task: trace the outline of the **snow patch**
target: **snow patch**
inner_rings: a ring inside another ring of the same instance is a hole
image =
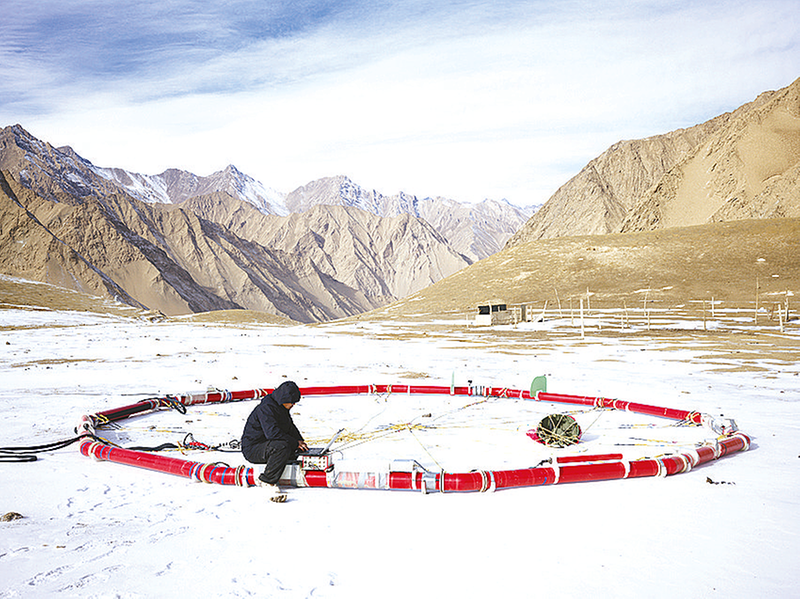
[[[677,347],[637,337],[594,341],[564,336],[549,343],[531,343],[526,330],[478,333],[427,323],[329,323],[315,326],[213,325],[173,321],[153,323],[86,313],[1,309],[0,406],[4,420],[2,446],[39,444],[71,436],[77,416],[129,404],[141,398],[208,388],[254,389],[293,379],[301,386],[380,383],[449,384],[453,375],[458,382],[526,388],[534,375],[548,374],[550,391],[625,399],[731,417],[754,439],[750,451],[667,478],[568,484],[485,493],[423,495],[418,492],[290,489],[287,504],[271,504],[260,490],[190,483],[184,478],[86,459],[73,447],[47,454],[30,464],[2,464],[2,511],[20,512],[25,518],[2,524],[0,597],[105,596],[112,585],[115,593],[126,597],[187,596],[375,597],[377,588],[390,596],[495,596],[499,579],[508,596],[549,595],[563,597],[792,596],[800,582],[794,558],[800,550],[796,513],[800,507],[797,452],[790,450],[800,424],[797,406],[798,366],[749,357],[739,362],[755,368],[717,372],[703,339]],[[430,455],[445,464],[468,458],[490,463],[502,457],[535,466],[535,443],[525,437],[527,404],[506,398],[483,407],[500,411],[489,421],[469,408],[446,415],[447,429],[387,438],[379,453],[363,445],[362,461],[396,455],[392,443]],[[349,419],[354,429],[432,412],[435,403],[397,393],[353,398],[302,398],[294,419],[307,436],[326,437]],[[112,432],[119,439],[154,433],[169,441],[182,438],[188,425],[199,439],[239,435],[250,406],[244,401],[210,409],[167,423],[162,412],[150,420],[125,422]],[[590,436],[602,425],[610,433],[615,427],[603,411],[583,413]],[[657,438],[660,428],[642,428],[641,438]],[[548,575],[531,579],[531,564]],[[405,335],[422,327],[428,336]]]

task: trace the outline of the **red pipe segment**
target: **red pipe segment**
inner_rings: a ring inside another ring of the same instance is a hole
[[[80,444],[80,452],[87,457],[91,457],[99,461],[108,461],[189,478],[202,482],[214,483],[224,485],[252,486],[256,485],[253,467],[245,467],[233,468],[219,465],[172,458],[161,455],[115,447],[104,443],[85,439]]]
[[[620,454],[594,454],[557,457],[555,465],[506,471],[476,471],[464,473],[402,472],[348,472],[301,470],[281,483],[312,487],[396,489],[449,492],[471,492],[572,482],[581,482],[678,474],[705,463],[748,448],[751,440],[741,432],[720,439],[714,446],[705,445],[689,453],[625,462]],[[301,389],[302,395],[351,395],[365,393],[395,393],[477,395],[495,397],[508,397],[618,409],[678,420],[687,420],[700,424],[703,418],[700,413],[603,398],[538,392],[533,399],[528,391],[503,388],[394,385],[360,385],[354,386],[309,387]],[[253,486],[257,483],[253,467],[240,466],[236,468],[172,458],[150,453],[119,448],[87,437],[80,445],[81,454],[91,457],[185,477],[198,481],[226,485]],[[234,392],[220,391],[146,400],[86,417],[100,424],[169,405],[175,401],[187,405],[258,399],[270,393],[271,388]]]
[[[105,422],[111,422],[132,416],[144,412],[153,410],[158,408],[160,404],[159,400],[155,399],[148,399],[130,405],[99,412],[92,416],[92,421],[97,424],[101,424]]]
[[[504,471],[490,471],[459,473],[391,472],[386,476],[379,473],[339,473],[333,478],[324,472],[314,471],[305,473],[306,485],[312,487],[361,488],[377,488],[450,492],[470,492],[574,482],[584,482],[653,476],[665,476],[684,472],[701,463],[747,448],[750,439],[738,432],[733,436],[720,441],[718,451],[711,447],[701,447],[698,451],[698,456],[683,454],[661,458],[625,462],[616,459],[617,454],[608,454],[613,461],[594,463],[575,463],[566,466],[542,467]],[[379,481],[385,480],[385,486],[379,486]],[[573,456],[575,460],[588,457]]]
[[[690,420],[697,424],[701,424],[701,415],[697,412],[693,412],[605,398],[540,392],[533,398],[527,390],[491,387],[457,387],[435,386],[393,385],[349,385],[345,386],[329,386],[307,387],[300,389],[302,395],[353,395],[365,393],[397,393],[439,395],[449,394],[466,396],[507,397],[615,409],[678,420]],[[117,420],[162,407],[168,407],[170,399],[187,406],[199,404],[259,399],[272,392],[270,388],[229,392],[225,391],[180,395],[172,397],[147,399],[131,405],[100,412],[94,415],[98,422]]]
[[[119,420],[163,407],[170,407],[172,402],[176,402],[185,406],[210,403],[222,403],[226,402],[259,399],[270,393],[273,389],[257,389],[251,390],[230,392],[222,391],[171,396],[159,398],[149,398],[130,405],[99,412],[91,416],[96,424]]]
[[[502,471],[477,471],[464,473],[400,472],[377,473],[371,472],[343,472],[305,471],[295,480],[284,478],[281,483],[307,487],[412,490],[450,492],[479,492],[505,488],[537,486],[552,484],[595,481],[654,476],[666,476],[685,472],[698,465],[748,448],[750,440],[745,434],[739,433],[720,441],[717,447],[702,446],[694,454],[685,454],[626,462],[620,460],[574,463],[552,466]],[[80,445],[80,452],[86,456],[189,478],[197,481],[224,485],[255,486],[255,470],[251,467],[232,468],[227,466],[183,460],[159,455],[113,447],[104,443],[86,439]],[[586,459],[575,455],[573,459]]]
[[[569,395],[541,392],[536,395],[536,400],[590,406],[615,409],[637,413],[667,418],[680,421],[689,419],[689,417],[699,413],[630,402],[621,400],[596,397]],[[700,425],[699,419],[692,421]]]

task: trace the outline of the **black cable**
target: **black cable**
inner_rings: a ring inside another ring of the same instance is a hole
[[[165,443],[155,447],[134,446],[136,447],[125,447],[121,449],[124,449],[134,451],[155,452],[170,449],[178,449],[181,447],[173,443]]]
[[[32,462],[39,458],[34,454],[49,451],[53,451],[64,448],[86,437],[87,435],[72,438],[39,445],[8,447],[0,447],[0,462]]]

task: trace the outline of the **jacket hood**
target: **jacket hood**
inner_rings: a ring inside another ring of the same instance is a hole
[[[293,381],[286,381],[274,390],[271,395],[274,401],[279,404],[289,403],[293,404],[299,402],[301,395],[299,388]]]

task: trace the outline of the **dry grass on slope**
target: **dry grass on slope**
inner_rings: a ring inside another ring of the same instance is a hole
[[[762,302],[783,299],[788,291],[800,297],[800,219],[771,219],[731,222],[638,233],[561,238],[528,242],[493,255],[413,295],[388,306],[354,318],[360,320],[397,320],[463,316],[474,313],[477,304],[496,298],[510,304],[565,306],[590,292],[592,305],[609,304],[632,306],[643,301],[644,294],[663,305],[677,305],[713,299],[724,302],[728,306],[753,307],[758,280]]]
[[[87,312],[131,317],[146,314],[142,310],[105,298],[92,296],[53,285],[0,275],[0,308],[29,308],[47,310],[57,310]]]
[[[156,311],[144,311],[106,298],[93,296],[49,284],[0,275],[0,309],[31,309],[84,312],[159,321],[165,320],[198,323],[210,323],[232,325],[264,324],[277,325],[291,325],[296,323],[288,319],[267,313],[245,310],[225,310],[188,315],[181,317],[169,318]]]
[[[258,324],[281,325],[293,325],[300,324],[287,318],[268,313],[249,310],[222,310],[188,315],[174,318],[177,320],[194,323],[207,323],[231,325],[245,325]]]

